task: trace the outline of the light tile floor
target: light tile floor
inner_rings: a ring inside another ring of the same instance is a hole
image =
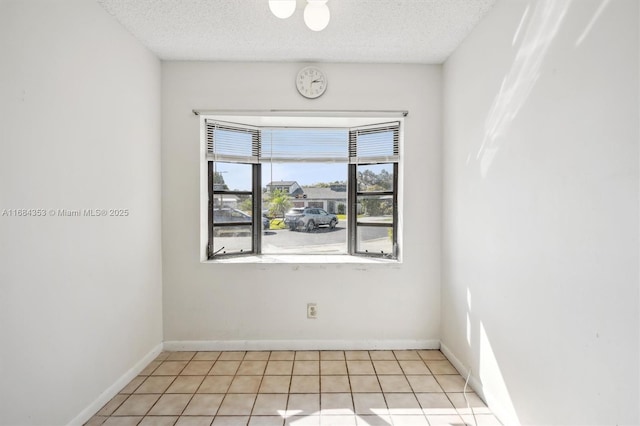
[[[163,352],[96,414],[86,425],[122,426],[129,425],[176,425],[323,426],[479,425],[501,425],[482,400],[468,388],[465,393],[465,381],[439,350],[425,350],[380,351],[289,351]]]

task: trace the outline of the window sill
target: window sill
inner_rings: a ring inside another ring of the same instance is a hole
[[[211,260],[205,260],[201,263],[220,264],[247,264],[251,263],[260,264],[266,264],[270,263],[279,264],[374,264],[399,265],[401,261],[394,259],[383,259],[379,258],[345,255],[290,255],[286,254],[280,255],[264,255],[232,256]]]

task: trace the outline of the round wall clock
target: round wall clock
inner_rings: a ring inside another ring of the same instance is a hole
[[[298,73],[296,79],[296,86],[300,94],[305,97],[312,99],[320,97],[325,91],[327,87],[327,80],[325,74],[318,68],[313,66],[309,66],[301,69]]]

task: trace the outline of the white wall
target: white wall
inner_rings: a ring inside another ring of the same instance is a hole
[[[638,3],[634,0],[534,1],[500,1],[444,66],[443,257],[442,338],[444,347],[464,369],[471,369],[473,382],[481,387],[506,424],[559,425],[639,424],[639,307],[638,222],[639,218],[638,81]]]
[[[38,1],[2,0],[0,6],[0,215],[4,209],[129,209],[129,217],[0,217],[0,425],[60,425],[93,414],[85,410],[162,342],[160,219],[160,62],[93,1],[79,0]]]
[[[330,83],[325,95],[313,101],[304,99],[295,91],[294,78],[302,63],[211,63],[163,62],[163,150],[162,154],[163,218],[164,337],[167,342],[199,341],[219,344],[279,347],[312,345],[335,345],[338,340],[366,346],[374,344],[438,344],[440,324],[440,168],[441,66],[322,64]],[[406,109],[410,112],[405,122],[404,249],[403,263],[395,265],[311,264],[200,264],[199,119],[191,113],[192,109],[298,109],[345,110]],[[319,319],[306,319],[307,302],[318,302]]]

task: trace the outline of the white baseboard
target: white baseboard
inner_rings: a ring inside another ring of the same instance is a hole
[[[152,361],[159,355],[163,348],[163,344],[161,343],[155,347],[109,387],[94,401],[88,406],[72,420],[68,424],[68,426],[81,426],[97,413],[98,411],[143,370]]]
[[[420,349],[440,349],[440,340],[239,340],[219,341],[165,341],[163,350],[172,351],[202,351],[265,350],[383,350]]]
[[[521,424],[515,419],[511,419],[504,407],[491,393],[489,390],[485,389],[480,379],[474,376],[472,371],[470,376],[470,371],[453,353],[445,344],[441,343],[440,346],[440,350],[456,369],[464,379],[468,379],[468,385],[487,405],[496,418],[497,418],[504,424],[517,425]],[[504,419],[510,419],[510,421],[505,424]]]
[[[447,346],[442,343],[440,349],[443,354],[451,363],[465,380],[466,380],[468,376],[468,384],[471,389],[486,402],[484,394],[484,390],[481,382],[477,378],[472,375],[469,375],[470,369],[465,366],[453,353]]]

